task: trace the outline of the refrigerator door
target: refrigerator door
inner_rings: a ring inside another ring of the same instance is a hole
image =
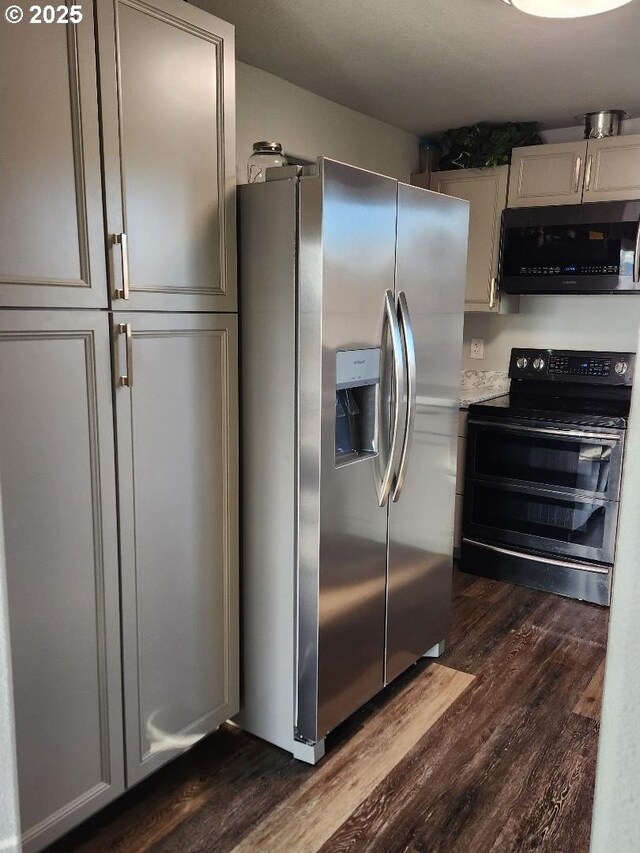
[[[396,297],[407,350],[408,375],[408,434],[389,511],[389,546],[388,563],[385,684],[392,680],[446,635],[449,626],[460,370],[461,366],[468,224],[468,202],[399,183],[398,196]],[[413,354],[415,358],[415,382],[411,381]]]
[[[367,382],[379,370],[385,314],[385,292],[394,288],[397,181],[328,160],[320,159],[318,177],[301,178],[299,191],[298,314],[298,619],[296,737],[315,743],[383,687],[386,559],[387,547],[387,502],[381,508],[378,496],[388,437],[379,417],[375,418],[376,435],[372,447],[356,425],[357,417],[372,416],[371,400],[357,382]],[[371,393],[389,407],[390,383],[377,381]],[[350,381],[350,363],[363,371],[364,379]]]

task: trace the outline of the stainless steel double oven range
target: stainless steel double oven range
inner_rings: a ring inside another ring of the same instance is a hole
[[[615,547],[624,446],[635,360],[634,353],[513,349],[510,362],[511,392],[503,397],[469,406],[461,567],[464,571],[509,581],[605,605],[609,604]]]

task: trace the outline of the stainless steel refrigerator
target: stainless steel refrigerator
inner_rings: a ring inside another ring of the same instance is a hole
[[[315,167],[273,169],[266,183],[240,187],[240,258],[242,417],[242,491],[243,709],[238,721],[243,727],[313,763],[324,754],[324,736],[419,658],[440,651],[449,627],[459,390],[469,203],[321,157]]]

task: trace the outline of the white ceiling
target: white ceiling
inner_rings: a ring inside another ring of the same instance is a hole
[[[555,20],[530,17],[498,0],[190,0],[195,4],[236,25],[237,59],[270,72],[329,99],[423,136],[477,121],[538,120],[547,128],[576,124],[575,114],[603,108],[624,108],[635,116],[640,115],[640,0],[608,13],[583,19]]]

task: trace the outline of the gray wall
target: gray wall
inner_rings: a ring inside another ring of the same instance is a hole
[[[628,432],[622,498],[605,673],[604,698],[602,712],[591,847],[591,853],[637,853],[640,847],[640,728],[638,724],[640,704],[640,633],[638,629],[640,608],[640,393],[640,382],[634,386],[631,420]]]
[[[17,790],[13,717],[9,647],[6,576],[5,569],[4,535],[2,521],[2,502],[0,494],[0,850],[4,853],[13,853],[20,850],[20,835],[18,817]]]
[[[471,314],[465,315],[463,368],[485,370],[507,370],[510,350],[513,346],[548,347],[575,349],[635,349],[640,318],[640,294],[627,296],[539,296],[522,298],[520,314],[502,316]],[[582,127],[577,126],[545,131],[542,135],[547,143],[574,141],[583,137]],[[485,359],[472,361],[469,357],[470,343],[472,336],[485,339]],[[623,134],[640,133],[640,118],[623,122]]]
[[[473,314],[465,314],[463,368],[485,370],[507,370],[510,351],[513,346],[526,347],[635,351],[640,320],[640,294],[628,295],[582,296],[529,296],[521,298],[520,313],[506,316]],[[473,336],[485,339],[484,359],[474,360],[469,358],[470,341]]]
[[[411,172],[419,171],[419,141],[418,137],[321,97],[257,68],[238,62],[236,66],[237,103],[237,178],[239,183],[246,183],[246,166],[254,141],[269,140],[281,142],[286,152],[307,160],[313,160],[322,155],[407,181]]]

